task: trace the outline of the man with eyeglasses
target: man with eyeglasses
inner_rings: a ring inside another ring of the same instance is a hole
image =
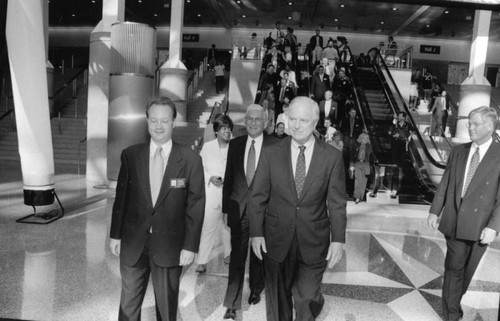
[[[120,271],[122,279],[122,287],[118,320],[141,320],[141,308],[151,273],[155,297],[157,316],[157,320],[172,321],[177,319],[179,287],[182,268],[192,263],[199,246],[201,232],[204,216],[205,194],[203,168],[200,156],[189,147],[177,144],[171,139],[177,112],[174,104],[169,98],[159,97],[151,100],[145,109],[151,141],[125,148],[121,156],[121,162],[112,214],[110,234],[110,248],[112,253],[120,258]]]
[[[268,123],[268,114],[265,108],[256,104],[251,104],[246,111],[245,119],[246,135],[235,138],[229,142],[228,154],[224,179],[223,192],[222,211],[227,214],[227,223],[231,230],[231,251],[228,281],[228,285],[224,301],[224,305],[227,309],[223,319],[236,319],[236,310],[241,310],[242,293],[245,274],[245,266],[248,253],[249,235],[249,224],[246,212],[247,198],[253,186],[253,178],[257,169],[262,149],[278,140],[272,136],[262,134]],[[249,266],[249,283],[251,292],[248,300],[248,304],[256,304],[260,302],[260,295],[264,288],[264,271],[262,262],[251,251]]]
[[[471,142],[453,147],[448,158],[448,163],[434,198],[427,221],[429,226],[434,229],[438,228],[445,236],[447,248],[442,296],[443,316],[445,320],[455,321],[463,317],[463,312],[460,302],[466,292],[478,265],[489,244],[494,241],[500,229],[500,143],[491,139],[499,120],[495,109],[484,106],[474,109],[469,113],[467,126]]]

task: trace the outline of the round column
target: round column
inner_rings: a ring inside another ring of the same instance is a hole
[[[108,145],[107,174],[109,180],[116,180],[119,172],[121,151],[128,146],[147,141],[148,136],[145,109],[147,103],[153,95],[154,89],[154,73],[156,46],[156,30],[148,25],[137,23],[124,22],[113,24],[111,30],[111,61],[109,91]]]
[[[183,63],[171,65],[168,60],[160,69],[159,95],[168,97],[175,103],[177,111],[176,125],[183,125],[187,124],[187,88],[188,72]]]

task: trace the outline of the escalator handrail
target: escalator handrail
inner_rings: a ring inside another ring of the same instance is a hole
[[[378,49],[376,49],[376,56],[380,59],[375,59],[374,61],[379,60],[386,71],[390,81],[394,84],[395,91],[398,94],[408,118],[413,128],[417,129],[416,123],[411,114],[397,86],[385,62]],[[427,146],[420,133],[418,130],[413,130],[414,135],[416,136],[418,140],[421,145],[425,155],[431,164],[436,167],[440,169],[445,169],[447,165],[437,162],[427,149]]]

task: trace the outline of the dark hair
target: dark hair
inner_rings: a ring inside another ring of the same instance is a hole
[[[215,116],[215,118],[213,122],[213,129],[216,134],[222,127],[230,128],[232,132],[233,128],[233,123],[230,117],[226,115],[220,114],[219,114]]]
[[[174,103],[170,98],[162,96],[158,97],[155,97],[150,100],[146,106],[146,116],[149,117],[149,111],[152,106],[155,105],[167,106],[171,108],[172,112],[173,120],[175,120],[177,115],[177,112],[176,107]]]

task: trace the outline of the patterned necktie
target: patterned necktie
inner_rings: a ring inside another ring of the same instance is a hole
[[[162,155],[162,148],[158,146],[153,157],[150,174],[150,183],[153,206],[156,202],[159,194],[163,179],[164,167],[164,161]]]
[[[472,157],[466,177],[465,183],[463,188],[462,197],[465,195],[472,179],[477,168],[480,162],[480,160],[479,147],[477,147]]]
[[[248,154],[247,158],[246,175],[247,182],[249,187],[253,179],[255,173],[256,163],[256,157],[255,148],[254,143],[255,145],[255,140],[252,140],[250,148]]]
[[[297,159],[295,175],[295,182],[297,194],[300,197],[302,190],[304,186],[306,171],[305,156],[304,152],[306,148],[305,146],[299,146],[300,152]]]

